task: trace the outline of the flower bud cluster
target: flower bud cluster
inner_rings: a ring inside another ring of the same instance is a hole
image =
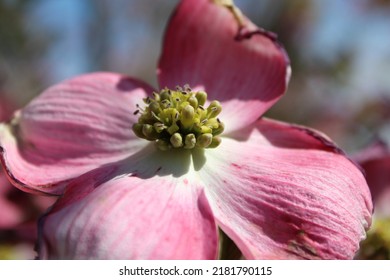
[[[140,115],[138,122],[133,125],[133,131],[139,137],[151,141],[155,141],[157,146],[161,150],[168,150],[172,148],[179,148],[192,149],[196,147],[201,148],[215,148],[220,144],[221,140],[218,136],[224,131],[224,125],[217,117],[223,108],[218,101],[213,101],[205,108],[207,97],[206,92],[202,91],[193,92],[187,85],[184,88],[178,87],[174,91],[166,88],[157,93],[153,93],[153,98],[147,97],[144,101],[147,107],[141,108],[137,105],[138,109],[134,113]]]

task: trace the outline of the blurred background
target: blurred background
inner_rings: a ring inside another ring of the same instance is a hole
[[[284,121],[308,125],[324,132],[349,153],[358,152],[379,137],[390,141],[390,0],[277,0],[235,0],[236,5],[256,24],[276,33],[290,56],[292,67],[292,77],[287,94],[266,115]],[[0,120],[5,120],[13,109],[22,107],[47,87],[60,81],[82,73],[96,71],[108,71],[125,73],[157,86],[155,70],[160,51],[164,28],[178,0],[0,0]],[[0,249],[3,235],[0,227]]]

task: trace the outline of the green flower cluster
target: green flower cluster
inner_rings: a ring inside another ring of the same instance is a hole
[[[222,110],[221,103],[215,100],[211,102],[206,109],[205,106],[207,99],[207,93],[203,91],[193,92],[188,86],[184,86],[184,88],[178,87],[174,91],[166,88],[157,93],[153,93],[153,98],[148,97],[144,99],[146,107],[142,108],[137,104],[138,109],[133,113],[140,114],[138,122],[133,125],[133,131],[139,137],[151,141],[155,141],[158,148],[165,151],[174,148],[179,148],[192,149],[196,147],[201,148],[215,148],[220,144],[221,140],[218,136],[224,131],[224,125],[217,117]]]

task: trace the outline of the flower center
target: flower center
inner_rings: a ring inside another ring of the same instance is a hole
[[[207,99],[207,94],[203,91],[194,92],[187,84],[184,88],[178,87],[174,91],[166,88],[157,93],[153,93],[153,98],[148,97],[144,99],[145,108],[141,108],[137,103],[137,110],[133,113],[140,115],[138,122],[133,125],[133,131],[139,137],[151,141],[155,141],[158,148],[165,151],[174,148],[179,148],[192,149],[196,147],[201,148],[215,148],[220,144],[221,140],[218,136],[224,131],[224,125],[217,117],[222,109],[220,102],[216,101],[212,101],[207,108],[204,107]]]

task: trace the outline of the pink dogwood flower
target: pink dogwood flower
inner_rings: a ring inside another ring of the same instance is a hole
[[[11,122],[0,126],[1,159],[11,181],[22,190],[35,193],[59,194],[61,198],[42,219],[38,252],[40,258],[89,259],[214,259],[218,257],[218,227],[229,236],[247,259],[352,259],[371,222],[371,197],[363,174],[330,139],[320,133],[308,128],[260,117],[284,94],[289,78],[289,63],[286,53],[272,34],[255,26],[227,1],[183,0],[179,4],[167,27],[158,68],[159,91],[138,80],[115,73],[96,73],[79,76],[49,88],[16,114]]]

